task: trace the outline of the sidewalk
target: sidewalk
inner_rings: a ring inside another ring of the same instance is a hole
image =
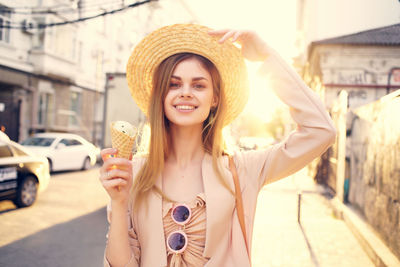
[[[267,186],[260,192],[254,228],[252,258],[254,267],[283,267],[298,266],[310,267],[314,266],[323,267],[357,267],[361,266],[365,267],[374,266],[373,264],[343,220],[335,218],[326,198],[320,194],[324,192],[322,187],[315,185],[312,179],[306,175],[306,171],[302,170],[297,174]],[[297,221],[298,190],[302,190],[301,209],[301,226]]]

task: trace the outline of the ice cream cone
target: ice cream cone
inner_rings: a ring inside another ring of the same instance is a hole
[[[116,122],[112,122],[111,125],[111,140],[112,146],[113,148],[117,148],[118,151],[116,156],[122,158],[124,158],[129,159],[132,153],[133,148],[136,136],[136,132],[132,135],[130,135],[119,130],[114,127],[115,123]]]

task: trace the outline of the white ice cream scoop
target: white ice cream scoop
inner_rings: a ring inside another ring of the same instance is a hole
[[[124,121],[115,121],[113,125],[114,129],[115,129],[132,137],[134,137],[136,133],[136,131],[134,127],[128,122]]]

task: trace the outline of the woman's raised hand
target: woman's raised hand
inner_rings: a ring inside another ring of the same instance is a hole
[[[100,180],[103,186],[109,195],[112,202],[116,202],[122,204],[127,204],[129,197],[129,193],[132,183],[132,165],[130,160],[123,158],[119,158],[113,157],[117,154],[117,150],[113,148],[106,148],[101,151],[101,156],[103,160],[103,164],[100,170]]]
[[[248,30],[240,30],[225,29],[221,30],[215,30],[209,31],[209,34],[213,36],[221,36],[219,43],[222,43],[231,38],[231,42],[238,42],[241,46],[242,55],[247,59],[251,61],[263,61],[267,58],[269,53],[268,50],[268,46],[261,38],[256,32]]]

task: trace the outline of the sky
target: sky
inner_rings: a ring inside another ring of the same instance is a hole
[[[250,29],[256,31],[268,44],[274,48],[289,62],[291,57],[295,55],[295,49],[294,45],[296,34],[296,0],[284,0],[276,1],[266,0],[262,1],[258,0],[249,0],[245,1],[233,0],[204,0],[200,1],[194,0],[183,0],[198,19],[200,23],[213,28],[217,28]],[[260,64],[248,63],[250,85],[251,88],[249,101],[244,112],[245,114],[250,113],[265,122],[269,121],[274,110],[284,104],[274,95],[271,89],[267,86],[266,82],[256,75],[257,70]]]
[[[257,0],[229,0],[204,0],[200,1],[196,0],[180,0],[186,3],[197,17],[201,23],[214,28],[225,28],[248,29],[257,31],[268,43],[278,49],[285,54],[290,55],[293,51],[293,45],[295,36],[296,22],[296,0],[282,0],[278,1],[264,0],[263,1]]]

